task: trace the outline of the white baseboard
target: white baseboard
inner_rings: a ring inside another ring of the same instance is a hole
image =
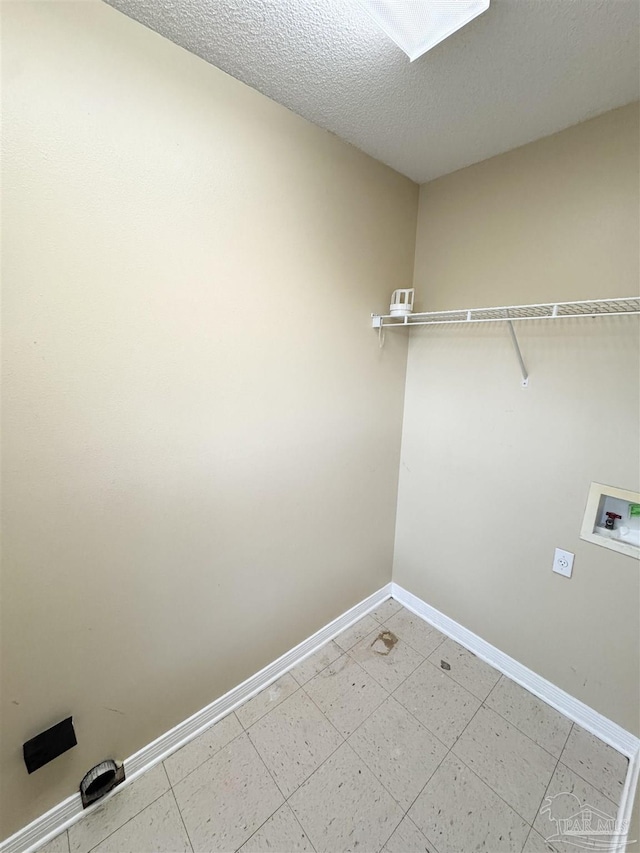
[[[629,826],[640,768],[640,739],[509,656],[397,584],[392,582],[392,597],[421,618],[554,708],[571,720],[629,758],[628,770],[618,811],[619,826]]]
[[[80,794],[72,795],[0,844],[0,853],[31,853],[97,808],[137,778],[193,739],[244,702],[268,686],[366,614],[391,597],[391,584],[389,583],[347,611],[294,648],[236,687],[125,760],[126,780],[115,791],[87,809],[82,809]]]
[[[532,671],[395,583],[390,583],[359,603],[259,672],[125,760],[126,781],[111,794],[89,809],[83,810],[79,794],[71,796],[0,844],[0,853],[31,853],[92,811],[148,770],[193,739],[248,699],[268,686],[331,639],[391,596],[398,602],[572,720],[629,758],[629,766],[618,814],[620,822],[630,820],[640,767],[640,739]]]

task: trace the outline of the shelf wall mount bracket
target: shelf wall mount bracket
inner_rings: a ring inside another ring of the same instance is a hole
[[[382,316],[374,313],[371,314],[372,322],[372,326],[374,329],[378,329],[378,338],[380,350],[384,347],[385,337],[383,320]]]

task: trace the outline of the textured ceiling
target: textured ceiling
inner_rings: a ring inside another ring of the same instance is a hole
[[[427,181],[567,127],[639,98],[639,4],[638,0],[493,0],[488,11],[412,64],[353,0],[108,0],[114,7],[418,182]]]

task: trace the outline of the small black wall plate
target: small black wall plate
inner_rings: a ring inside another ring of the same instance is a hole
[[[26,766],[29,774],[33,772],[76,745],[77,741],[72,722],[72,716],[36,736],[23,744],[23,754]]]

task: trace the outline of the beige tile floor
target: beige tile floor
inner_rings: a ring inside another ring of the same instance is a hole
[[[43,853],[175,853],[179,851],[272,851],[276,853],[353,851],[395,853],[426,851],[433,853],[575,851],[575,845],[544,841],[556,830],[548,813],[540,813],[544,798],[562,794],[554,803],[555,816],[570,816],[579,801],[615,817],[628,760],[390,599],[291,671],[43,848]]]

